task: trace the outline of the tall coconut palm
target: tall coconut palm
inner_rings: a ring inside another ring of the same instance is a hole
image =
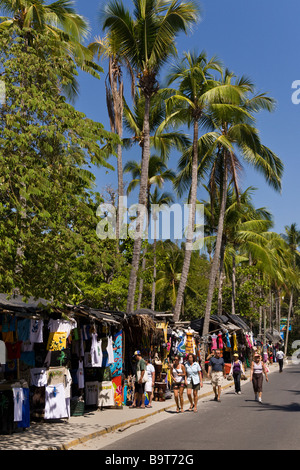
[[[293,223],[289,226],[285,226],[285,234],[282,235],[282,237],[286,242],[288,246],[288,249],[290,253],[292,264],[292,268],[295,273],[296,267],[300,265],[300,254],[299,250],[300,242],[300,232],[297,227],[296,223]],[[288,341],[289,329],[291,317],[293,306],[293,299],[295,287],[294,288],[293,283],[290,287],[290,299],[289,304],[286,334],[285,343],[285,354],[287,353]]]
[[[187,2],[180,2],[176,0],[165,1],[159,0],[135,0],[133,17],[120,1],[112,1],[104,8],[103,27],[112,32],[117,39],[121,54],[127,57],[137,75],[141,92],[145,99],[145,104],[143,125],[144,139],[143,152],[141,164],[141,179],[139,195],[139,204],[145,206],[147,201],[147,191],[148,171],[150,155],[150,107],[151,99],[156,93],[158,89],[158,75],[162,67],[171,55],[176,53],[175,40],[179,32],[186,32],[199,19],[199,9],[191,0]],[[132,267],[130,276],[128,293],[127,312],[131,312],[133,309],[142,240],[141,227],[137,227],[138,235],[135,239],[133,253]]]
[[[269,211],[264,208],[255,208],[251,199],[251,194],[254,188],[250,187],[241,193],[238,200],[231,186],[228,187],[222,242],[220,254],[219,275],[218,314],[222,314],[222,290],[225,273],[232,279],[232,313],[235,313],[235,276],[236,258],[238,257],[238,262],[247,260],[250,255],[257,258],[262,259],[265,263],[270,261],[266,249],[267,241],[263,235],[272,227],[272,217]],[[219,197],[214,200],[214,204],[212,207],[211,202],[201,201],[205,208],[205,226],[212,228],[208,238],[209,242],[213,241],[215,242],[217,230],[217,223],[220,205]]]
[[[264,175],[267,182],[278,192],[281,188],[281,178],[283,170],[283,165],[279,157],[261,143],[255,124],[255,113],[264,110],[272,111],[274,107],[274,101],[263,94],[255,95],[253,85],[245,76],[239,79],[226,70],[222,80],[222,86],[233,84],[238,94],[227,95],[226,101],[221,100],[212,104],[213,99],[219,100],[217,93],[220,97],[218,87],[214,87],[203,96],[204,100],[210,103],[211,117],[215,124],[215,139],[212,147],[213,151],[208,153],[209,157],[214,156],[211,168],[210,185],[213,189],[216,166],[220,169],[221,182],[221,201],[215,250],[211,270],[203,330],[203,335],[207,335],[209,330],[209,322],[214,288],[218,270],[223,233],[228,182],[230,176],[233,182],[237,196],[239,195],[238,175],[242,168],[241,158]]]
[[[24,37],[26,45],[33,45],[36,35],[43,34],[48,38],[48,46],[51,47],[53,55],[57,56],[61,55],[66,56],[70,56],[81,69],[99,78],[98,72],[104,71],[92,61],[92,54],[83,44],[83,40],[87,38],[89,31],[88,21],[76,12],[73,1],[67,0],[58,0],[48,4],[43,0],[0,0],[0,11],[6,15],[0,17],[0,31],[18,27]],[[78,85],[74,75],[73,77],[68,76],[69,86],[63,87],[64,91],[69,99],[73,100],[78,93]]]
[[[99,59],[104,58],[108,59],[108,71],[105,82],[107,108],[109,117],[111,130],[119,136],[120,141],[117,145],[117,162],[118,184],[118,202],[116,228],[116,236],[117,242],[120,238],[124,209],[123,201],[124,193],[123,168],[122,145],[121,141],[123,137],[124,92],[124,84],[122,67],[124,67],[129,71],[131,78],[131,91],[134,96],[135,82],[132,70],[129,63],[126,58],[120,55],[118,47],[113,35],[108,33],[104,39],[97,37],[88,47],[91,52]]]
[[[206,53],[202,52],[200,55],[188,53],[184,53],[184,58],[177,64],[172,69],[168,79],[168,85],[179,80],[179,89],[167,101],[167,106],[169,113],[168,119],[186,123],[188,127],[193,126],[193,138],[191,168],[191,182],[189,199],[190,207],[188,226],[188,231],[186,239],[183,269],[174,310],[174,322],[179,320],[191,260],[193,236],[193,230],[195,222],[198,179],[198,150],[199,128],[205,119],[205,112],[206,104],[200,101],[202,95],[208,89],[209,85],[208,81],[211,77],[212,70],[217,70],[221,71],[221,64],[214,58],[208,61]]]
[[[175,174],[172,170],[168,169],[166,165],[160,157],[156,155],[152,155],[150,158],[149,165],[147,189],[147,201],[146,205],[148,217],[147,226],[149,225],[151,210],[151,187],[154,185],[161,188],[166,181],[174,181]],[[135,161],[128,161],[124,167],[124,173],[130,172],[132,178],[128,186],[127,191],[128,194],[136,188],[141,183],[141,165]],[[140,278],[139,291],[137,305],[137,309],[140,309],[143,290],[143,277]],[[147,247],[147,243],[144,248],[142,266],[142,273],[145,269]]]
[[[158,219],[157,210],[162,208],[168,206],[174,202],[174,198],[172,194],[167,192],[159,193],[157,186],[156,186],[152,194],[150,192],[150,204],[152,208],[151,212],[151,216],[153,220],[154,229],[153,238],[153,280],[152,287],[151,304],[151,308],[154,312],[155,308],[156,287],[157,267],[156,251],[157,241],[157,236],[156,223]]]

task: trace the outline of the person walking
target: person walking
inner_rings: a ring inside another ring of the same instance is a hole
[[[175,356],[174,361],[171,367],[171,376],[173,381],[173,385],[174,397],[177,408],[176,412],[179,413],[180,411],[183,412],[183,394],[185,385],[186,371],[185,366],[182,364],[180,362],[179,356]]]
[[[135,383],[135,387],[134,400],[132,404],[129,408],[145,408],[145,384],[147,381],[147,377],[146,364],[145,360],[141,357],[141,351],[135,351],[133,356],[137,362],[136,367]]]
[[[234,380],[235,388],[235,393],[237,394],[241,394],[241,374],[245,375],[244,367],[243,366],[242,362],[239,358],[239,356],[236,352],[233,356],[233,361],[231,365],[230,375],[232,375]]]
[[[145,391],[148,395],[149,402],[146,406],[146,408],[152,408],[153,391],[155,380],[155,369],[150,360],[147,360],[147,364],[146,368],[148,379],[146,383],[145,384]]]
[[[250,377],[250,381],[252,381],[254,393],[255,393],[255,400],[261,402],[262,402],[263,380],[263,375],[264,373],[267,383],[268,381],[268,377],[266,367],[262,360],[261,355],[257,352],[254,354],[254,358],[251,364]]]
[[[285,358],[284,352],[280,349],[276,354],[276,358],[278,362],[279,366],[279,372],[281,373],[283,370],[283,366],[284,356]]]
[[[208,377],[211,378],[211,381],[215,395],[214,401],[220,402],[221,393],[222,381],[226,376],[225,369],[225,364],[224,360],[221,356],[221,352],[218,348],[214,352],[214,356],[210,358],[208,369]]]
[[[198,412],[197,411],[198,395],[198,391],[203,387],[202,374],[201,368],[199,364],[196,360],[196,356],[191,353],[188,354],[187,363],[185,364],[186,372],[186,376],[185,380],[187,388],[187,394],[190,404],[189,412],[190,411]]]

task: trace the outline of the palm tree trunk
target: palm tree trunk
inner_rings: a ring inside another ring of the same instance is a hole
[[[173,320],[175,322],[179,321],[180,316],[182,308],[183,299],[189,271],[192,251],[192,245],[196,211],[197,190],[198,162],[198,120],[195,118],[194,125],[193,147],[192,168],[192,178],[190,194],[190,208],[189,213],[188,228],[185,247],[185,254],[183,264],[182,271],[175,304]]]
[[[150,96],[145,94],[144,133],[144,140],[142,156],[141,167],[140,189],[139,194],[139,204],[146,208],[147,204],[148,184],[148,176],[150,153]],[[131,313],[134,309],[134,301],[137,279],[139,264],[141,253],[142,239],[143,227],[137,225],[136,229],[137,231],[134,242],[132,264],[129,282],[127,302],[126,313]]]
[[[220,256],[220,260],[219,277],[219,281],[218,300],[218,315],[222,315],[222,299],[223,287],[224,277],[225,277],[223,273],[224,263],[225,245],[225,241],[223,236],[222,238],[221,251]]]
[[[154,217],[154,234],[153,251],[154,255],[153,256],[153,280],[152,287],[151,306],[151,310],[155,311],[155,306],[156,286],[156,277],[157,273],[156,262],[156,220]]]
[[[289,306],[287,323],[286,328],[287,328],[286,333],[285,344],[285,348],[284,352],[286,356],[287,352],[288,344],[289,330],[290,322],[293,305],[293,289],[291,290]]]
[[[227,169],[226,152],[224,155],[224,171],[223,180],[222,195],[220,211],[219,219],[218,224],[218,229],[216,242],[216,246],[210,273],[209,285],[206,306],[203,328],[203,336],[207,335],[209,331],[209,326],[211,310],[212,302],[217,275],[218,271],[222,240],[224,224],[227,193]]]
[[[122,227],[124,211],[124,204],[123,200],[124,194],[123,169],[122,156],[122,148],[121,144],[118,144],[117,151],[117,155],[118,161],[117,161],[118,183],[118,197],[117,220],[116,232],[117,246],[117,250],[119,250],[119,246],[118,241],[119,241],[121,236],[122,236]]]
[[[234,316],[235,312],[236,292],[236,267],[235,258],[235,254],[233,254],[232,257],[232,313]]]

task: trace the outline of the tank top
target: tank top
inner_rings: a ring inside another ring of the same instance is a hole
[[[178,375],[179,373],[183,373],[183,368],[182,370],[181,364],[179,368],[180,369],[173,368],[173,376],[176,383],[181,383],[184,379],[184,377]]]
[[[254,362],[253,367],[253,373],[258,374],[262,373],[263,371],[262,363],[261,362],[257,363]]]

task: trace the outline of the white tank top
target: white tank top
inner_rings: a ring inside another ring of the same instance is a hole
[[[179,367],[180,365],[179,369],[173,368],[173,374],[175,382],[178,383],[182,382],[184,379],[184,377],[178,375],[178,373],[183,373],[183,370],[180,364]]]
[[[259,374],[263,372],[262,362],[261,364],[261,362],[257,363],[254,362],[253,368],[253,372],[256,374]]]

